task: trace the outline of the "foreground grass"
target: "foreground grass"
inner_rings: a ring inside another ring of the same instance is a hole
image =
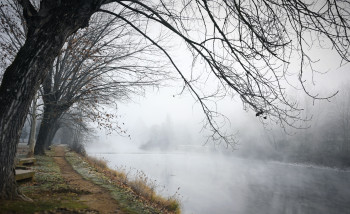
[[[129,181],[124,173],[108,169],[105,162],[93,158],[83,157],[73,152],[66,152],[66,160],[72,165],[74,169],[86,179],[91,181],[103,187],[117,200],[118,204],[123,212],[132,214],[141,213],[180,213],[180,209],[179,202],[174,198],[164,198],[155,194],[154,189],[147,185],[147,181],[146,177],[140,177],[134,181]],[[0,201],[0,213],[99,213],[96,211],[88,208],[83,202],[79,200],[79,196],[86,193],[72,188],[66,183],[61,174],[59,167],[53,159],[54,151],[47,151],[47,156],[36,156],[37,164],[31,168],[36,171],[35,177],[33,181],[20,184],[20,190],[34,202],[20,201]]]
[[[75,213],[84,213],[88,212],[93,213],[92,209],[89,211],[87,206],[78,200],[81,193],[80,192],[69,187],[61,176],[59,168],[51,156],[53,156],[53,152],[48,150],[47,156],[36,156],[37,164],[33,168],[36,172],[34,181],[23,183],[20,184],[20,191],[33,200],[33,202],[21,201],[1,201],[0,206],[0,213]]]
[[[138,177],[133,180],[128,179],[125,173],[118,171],[109,169],[105,161],[91,157],[84,157],[72,152],[67,152],[66,157],[67,161],[70,162],[74,169],[84,177],[85,179],[90,180],[96,184],[100,185],[109,190],[111,194],[118,202],[123,211],[127,213],[171,213],[180,214],[180,204],[178,200],[175,196],[173,197],[165,198],[156,194],[154,186],[148,180],[146,174],[140,173]]]

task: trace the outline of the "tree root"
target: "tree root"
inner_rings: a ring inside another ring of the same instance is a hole
[[[30,198],[26,196],[22,193],[19,193],[18,195],[18,199],[24,201],[29,202],[33,202],[33,199]]]

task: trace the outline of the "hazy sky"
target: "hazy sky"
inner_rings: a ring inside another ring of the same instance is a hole
[[[131,135],[131,139],[124,137],[120,137],[116,134],[109,135],[105,135],[104,132],[99,132],[101,142],[124,142],[134,144],[138,144],[143,138],[147,137],[147,132],[154,126],[160,126],[170,119],[176,130],[180,128],[190,131],[192,138],[201,141],[205,140],[204,136],[206,132],[201,132],[204,116],[200,107],[191,96],[188,92],[178,95],[182,87],[178,86],[156,89],[151,89],[147,90],[145,97],[135,96],[131,102],[118,104],[118,114],[121,115],[121,122],[124,122],[129,134]],[[232,99],[228,98],[218,103],[220,109],[232,122],[233,131],[236,132],[247,127],[247,125],[259,120],[255,117],[255,113],[251,111],[247,112],[243,110],[240,100],[237,97]],[[312,92],[318,93],[326,95],[336,92],[342,84],[346,84],[349,79],[350,66],[346,65],[338,69],[332,70],[328,73],[323,75],[319,75],[315,80],[316,85],[311,87]],[[301,97],[295,94],[295,90],[290,90],[290,96],[295,97]],[[319,103],[327,105],[327,101],[321,101]],[[253,126],[262,127],[262,125],[258,123]],[[197,142],[201,145],[204,142]],[[299,93],[303,94],[301,90]]]
[[[183,86],[179,80],[178,82],[169,82],[174,86],[170,87],[157,89],[147,89],[144,97],[138,96],[134,96],[131,102],[118,104],[118,114],[121,115],[120,122],[125,123],[125,126],[131,136],[131,140],[127,138],[121,138],[114,134],[107,136],[100,132],[100,141],[107,142],[123,141],[132,143],[145,137],[145,133],[153,126],[160,126],[170,119],[176,130],[180,127],[189,131],[194,138],[204,142],[203,136],[206,132],[200,132],[203,125],[204,115],[199,105],[187,91],[179,95]],[[317,73],[312,74],[309,69],[305,71],[303,80],[306,80],[305,84],[312,95],[328,96],[339,90],[339,86],[348,82],[350,74],[350,65],[340,67],[341,61],[334,50],[323,50],[316,47],[309,51],[312,55],[314,60],[319,62],[314,65],[314,69],[327,74]],[[254,121],[259,122],[252,111],[247,112],[243,111],[239,97],[228,97],[218,103],[218,108],[220,112],[225,114],[232,122],[233,132],[239,131],[240,127],[245,128]],[[180,68],[188,76],[191,66],[191,55],[186,49],[185,45],[176,39],[169,37],[168,40],[169,52],[174,58]],[[303,96],[298,78],[299,67],[293,61],[299,57],[294,55],[291,60],[292,62],[289,66],[289,71],[292,75],[287,77],[289,82],[293,87],[289,86],[285,83],[284,87],[288,88],[288,96],[298,100]],[[201,73],[201,62],[195,69],[195,74]],[[216,84],[211,81],[206,83],[205,87],[210,87]],[[262,126],[260,124],[253,126]],[[295,86],[299,91],[294,89]]]

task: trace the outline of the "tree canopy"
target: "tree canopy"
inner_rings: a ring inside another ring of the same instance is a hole
[[[143,29],[135,25],[131,20],[118,14],[118,12],[105,9],[99,10],[114,15],[133,27],[166,55],[184,82],[184,87],[188,89],[200,104],[207,118],[208,126],[213,133],[212,138],[224,140],[228,144],[234,142],[232,136],[221,131],[215,118],[222,116],[207,104],[214,96],[239,96],[244,105],[244,108],[253,110],[258,116],[276,121],[283,126],[298,126],[294,123],[303,119],[300,115],[301,108],[297,102],[289,99],[283,82],[288,76],[293,57],[298,56],[296,60],[300,65],[293,70],[298,70],[300,85],[309,95],[315,98],[322,98],[309,93],[304,84],[303,75],[305,71],[315,72],[313,65],[318,59],[310,54],[309,49],[316,45],[326,48],[334,48],[345,62],[349,62],[349,38],[348,34],[349,26],[349,1],[314,1],[310,2],[296,1],[218,1],[195,0],[185,1],[116,1],[123,9],[138,14],[139,20],[144,22]],[[147,28],[149,23],[158,24],[164,27],[185,42],[193,57],[193,63],[203,63],[207,72],[215,76],[219,86],[215,90],[205,93],[197,87],[196,70],[192,70],[190,77],[186,76],[184,71],[179,68],[166,48],[154,41]]]

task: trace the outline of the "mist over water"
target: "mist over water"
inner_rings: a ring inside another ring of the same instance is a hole
[[[111,168],[122,168],[131,174],[141,169],[149,178],[157,181],[159,193],[164,196],[171,196],[178,192],[183,213],[193,213],[275,214],[327,214],[331,213],[344,214],[350,213],[350,160],[346,142],[349,126],[344,126],[340,121],[345,118],[343,113],[350,108],[349,87],[340,88],[341,82],[333,84],[336,80],[328,79],[328,83],[322,88],[331,87],[333,91],[340,90],[337,96],[329,102],[308,101],[303,95],[298,98],[306,112],[313,116],[309,129],[301,130],[293,130],[288,133],[272,126],[263,128],[253,113],[243,111],[241,104],[231,105],[235,100],[224,100],[219,110],[231,119],[231,130],[237,133],[238,142],[234,151],[221,147],[214,146],[215,142],[204,143],[206,132],[201,132],[203,115],[200,108],[185,96],[173,96],[177,90],[166,93],[153,93],[143,100],[141,99],[132,104],[120,105],[118,110],[132,138],[114,137],[100,137],[95,144],[88,145],[87,150],[88,154],[106,159]],[[339,109],[340,106],[349,108]]]
[[[158,189],[163,196],[170,196],[179,190],[183,213],[236,213],[240,214],[255,213],[263,214],[298,213],[350,213],[350,187],[349,183],[350,177],[350,171],[309,165],[284,163],[280,162],[256,160],[224,155],[217,152],[197,151],[206,149],[199,149],[195,151],[187,151],[182,149],[169,151],[146,151],[140,150],[135,146],[123,146],[122,151],[110,145],[108,151],[102,149],[97,144],[88,146],[88,154],[106,159],[111,168],[119,168],[123,167],[127,170],[134,169],[129,172],[140,170],[144,172],[159,185]]]

